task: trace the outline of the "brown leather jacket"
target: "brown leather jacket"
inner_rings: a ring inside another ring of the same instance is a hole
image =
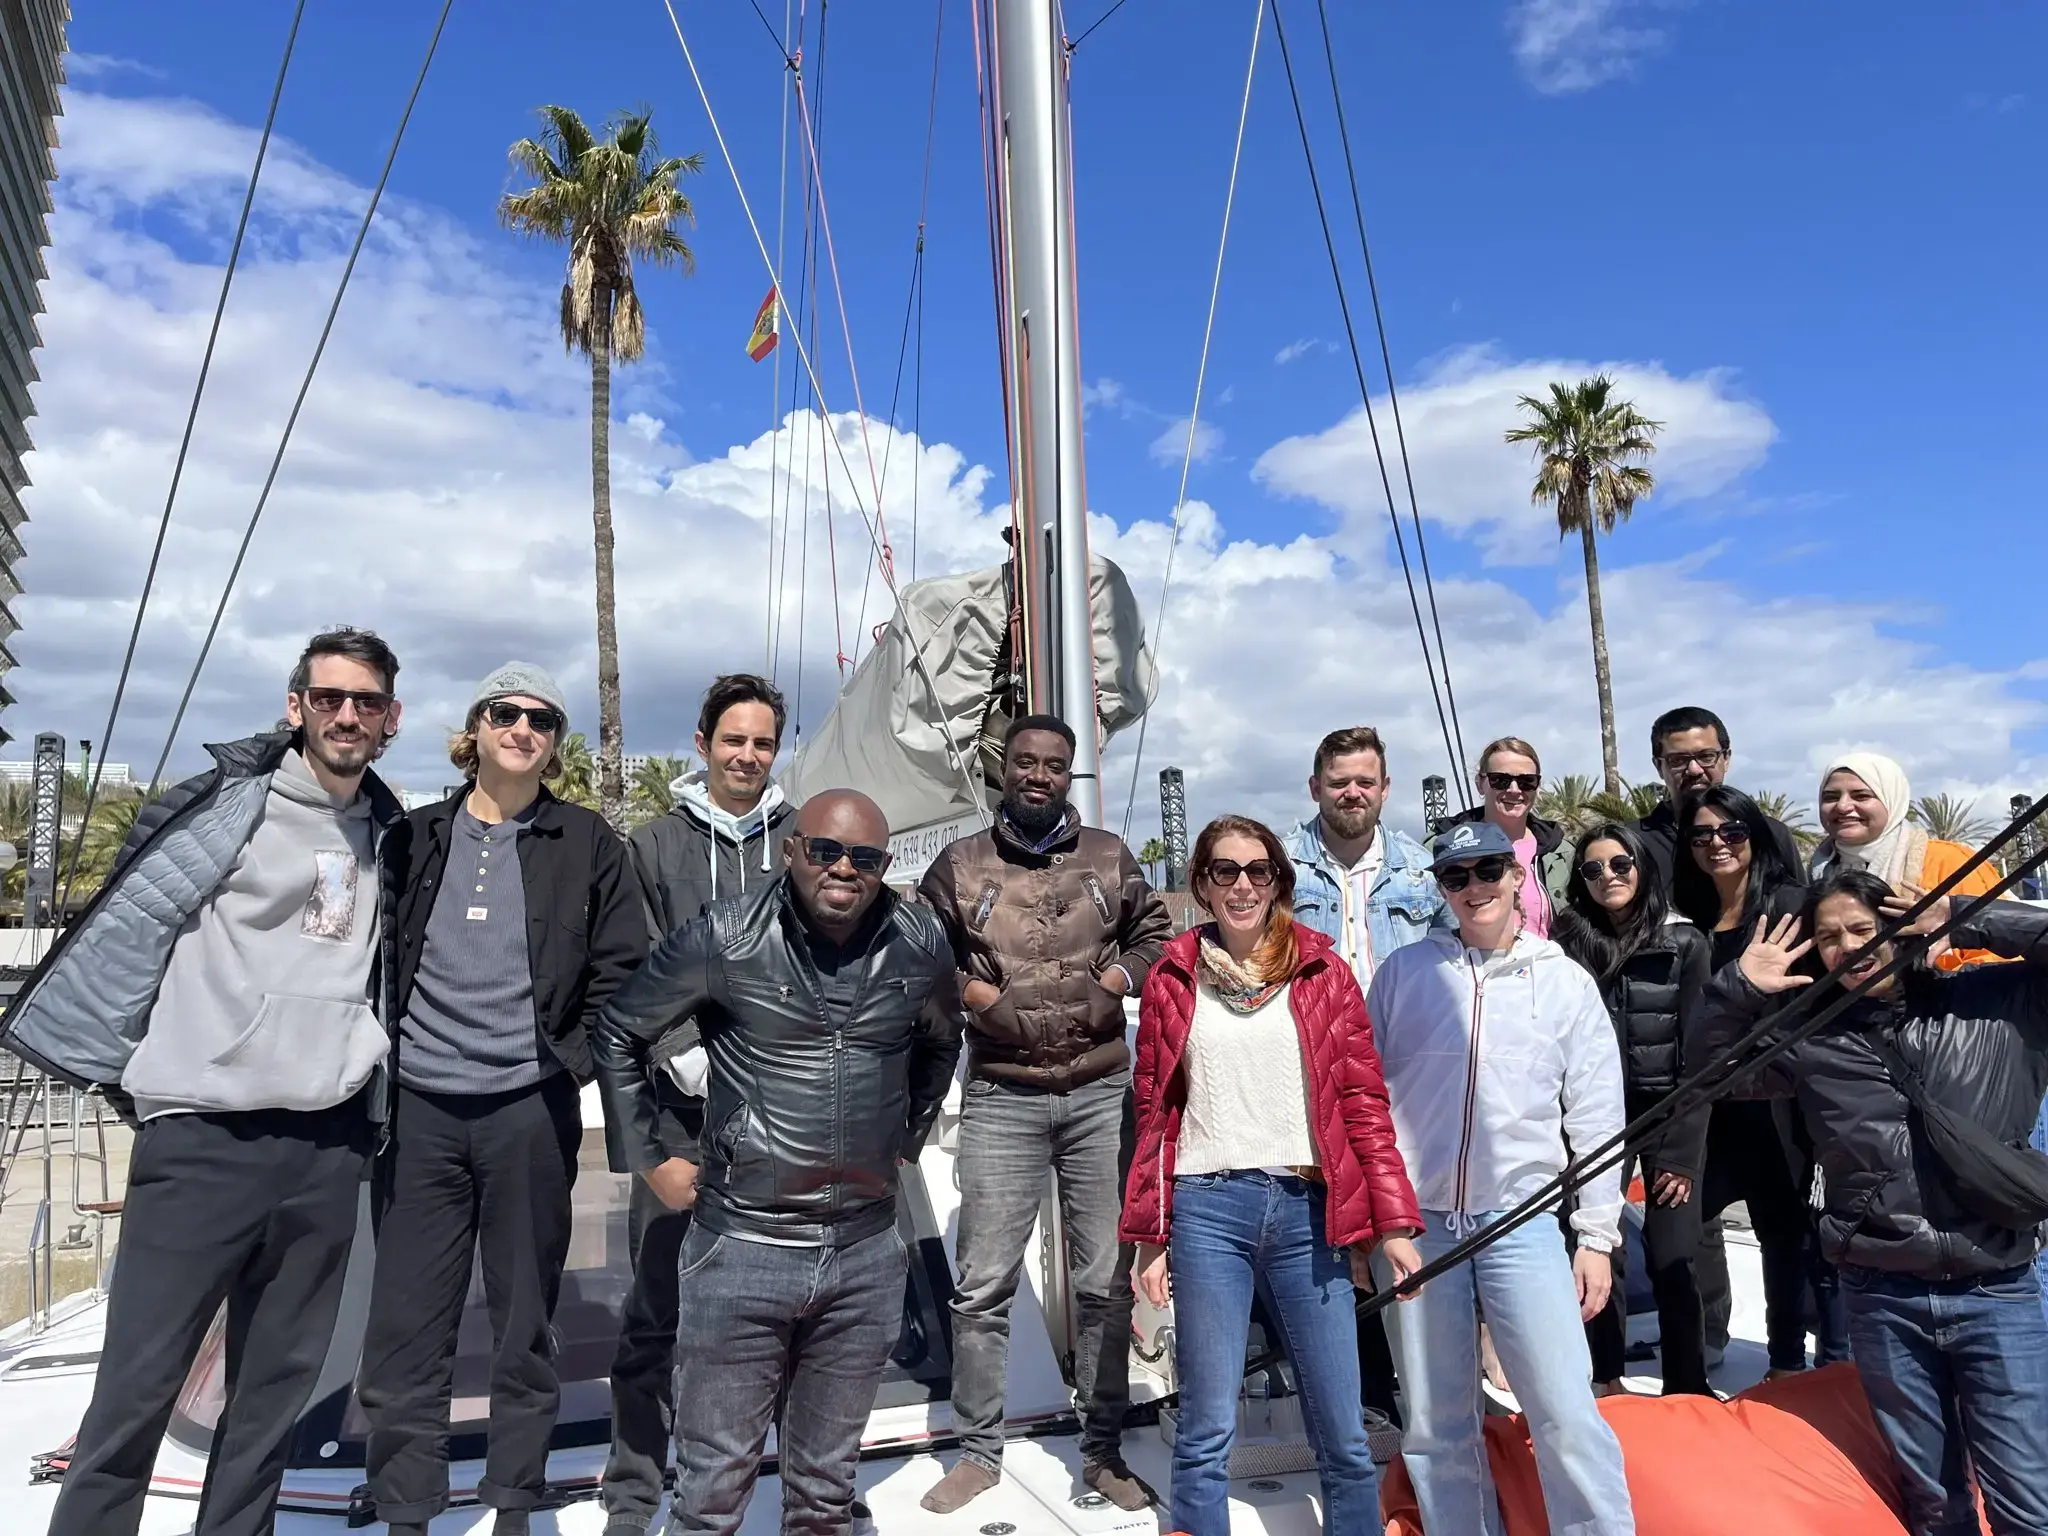
[[[969,1051],[972,1072],[1063,1093],[1128,1065],[1123,1001],[1097,980],[1112,965],[1128,973],[1133,998],[1172,934],[1172,920],[1124,843],[1109,831],[1075,826],[1070,812],[1068,830],[1042,853],[1025,846],[999,814],[994,828],[953,842],[939,854],[919,885],[920,895],[942,920],[963,979],[988,981],[1001,989],[1001,997],[979,1015],[970,1014]]]

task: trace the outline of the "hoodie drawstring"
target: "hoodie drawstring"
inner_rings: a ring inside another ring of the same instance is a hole
[[[1461,1211],[1456,1211],[1446,1214],[1446,1228],[1454,1239],[1461,1241],[1477,1230],[1480,1224],[1478,1216]]]

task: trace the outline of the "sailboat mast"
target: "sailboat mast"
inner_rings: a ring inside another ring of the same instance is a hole
[[[1021,537],[1016,548],[1024,622],[1024,673],[1029,710],[1059,715],[1077,737],[1071,802],[1086,824],[1103,824],[1084,464],[1067,66],[1055,0],[993,0],[996,96],[1002,155],[1010,402]]]

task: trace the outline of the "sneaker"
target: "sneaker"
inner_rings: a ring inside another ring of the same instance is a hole
[[[876,1536],[876,1528],[870,1507],[863,1501],[857,1498],[851,1502],[851,1515],[850,1536]]]
[[[1108,1462],[1084,1464],[1082,1474],[1083,1483],[1122,1511],[1135,1512],[1152,1507],[1158,1503],[1157,1493],[1120,1460]]]
[[[997,1484],[1000,1475],[971,1458],[963,1457],[920,1501],[922,1508],[932,1513],[947,1514],[955,1512]]]

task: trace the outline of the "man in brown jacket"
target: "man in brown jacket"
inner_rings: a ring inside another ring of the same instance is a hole
[[[1078,1327],[1073,1384],[1083,1412],[1083,1479],[1123,1510],[1143,1510],[1155,1497],[1120,1457],[1131,1320],[1130,1255],[1116,1240],[1128,1135],[1131,1063],[1125,1040],[1124,998],[1137,992],[1172,932],[1171,920],[1128,849],[1113,833],[1083,826],[1068,802],[1075,737],[1055,716],[1033,715],[1015,721],[1005,739],[1003,798],[993,828],[947,846],[919,886],[950,938],[970,1014],[969,1063],[956,1165],[962,1194],[956,1251],[961,1277],[955,1302],[952,1418],[964,1455],[922,1502],[927,1510],[950,1513],[995,1484],[1000,1476],[1010,1307],[1049,1168],[1057,1175]]]

